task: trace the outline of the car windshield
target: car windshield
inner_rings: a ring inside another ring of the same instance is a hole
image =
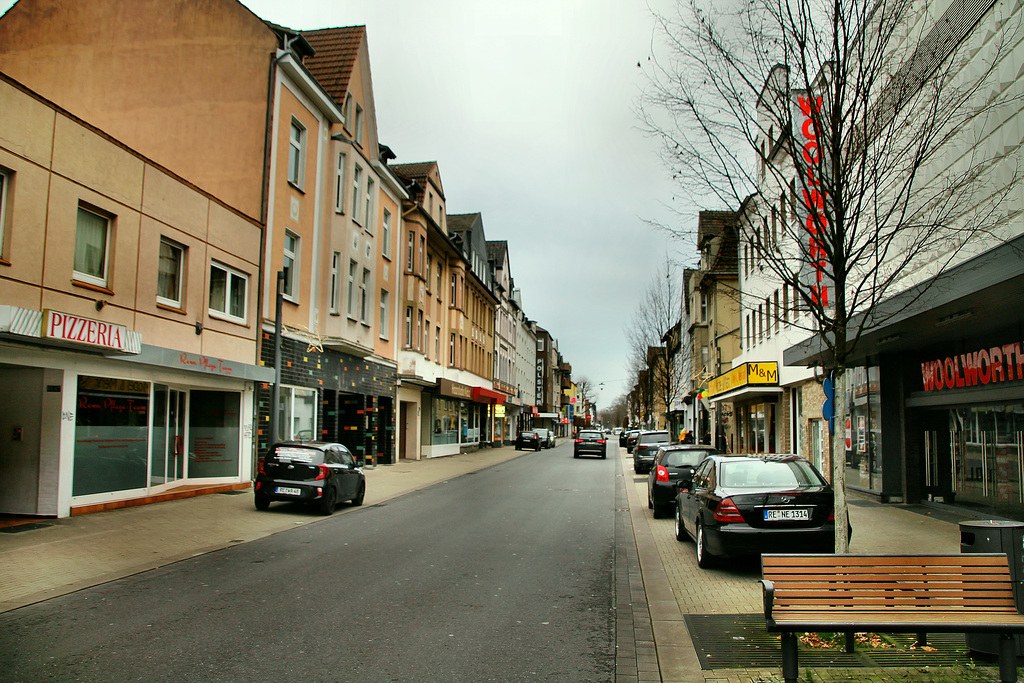
[[[583,431],[579,432],[579,439],[599,439],[603,438],[603,433],[596,431]]]
[[[653,433],[641,434],[639,437],[639,444],[664,443],[668,442],[668,432],[651,432]]]
[[[825,483],[809,463],[798,458],[782,462],[756,459],[746,459],[733,462],[723,462],[721,470],[721,483],[724,488],[764,488],[810,486],[819,486]]]
[[[668,467],[697,466],[709,453],[708,451],[698,450],[676,450],[669,451],[663,456],[662,465]]]

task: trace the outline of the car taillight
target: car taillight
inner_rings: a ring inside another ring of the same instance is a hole
[[[663,466],[659,465],[656,469],[656,481],[661,482],[669,482],[669,477],[667,469]]]
[[[606,440],[604,439],[601,439],[597,440],[597,443],[601,444],[605,444],[606,442]]]
[[[836,521],[835,520],[835,516],[834,509],[829,515],[827,521],[832,522]]]
[[[720,502],[714,514],[714,519],[719,522],[728,523],[739,522],[743,522],[744,520],[737,507],[729,497]]]
[[[575,438],[575,443],[581,443],[584,441],[581,439],[577,438],[576,440]]]
[[[318,473],[314,480],[322,480],[326,479],[328,475],[329,469],[325,464],[320,464],[318,467]]]
[[[258,462],[258,473],[264,475],[266,474],[264,467],[265,463],[265,459],[260,459]]]

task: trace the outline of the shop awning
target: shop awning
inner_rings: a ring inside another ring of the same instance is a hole
[[[472,391],[472,398],[474,401],[497,405],[503,404],[506,398],[506,394],[496,391],[480,387],[474,387]]]

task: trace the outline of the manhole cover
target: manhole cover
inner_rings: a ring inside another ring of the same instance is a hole
[[[703,670],[738,668],[768,668],[781,667],[781,650],[779,634],[767,632],[763,614],[740,614],[736,615],[684,615],[684,619]],[[845,653],[841,648],[833,649],[800,647],[799,660],[801,667],[899,667],[967,665],[970,661],[963,634],[937,634],[929,634],[928,641],[935,651],[910,650],[915,638],[914,634],[885,634],[884,638],[895,646],[891,648],[859,648],[853,653]]]

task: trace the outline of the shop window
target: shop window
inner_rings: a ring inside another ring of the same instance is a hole
[[[72,491],[73,497],[146,488],[148,479],[148,453],[150,386],[148,382],[84,376],[79,376],[78,382],[75,417],[75,446]]]
[[[192,390],[189,397],[189,438],[187,475],[190,479],[220,477],[238,477],[240,462],[240,415],[241,395],[235,392]]]
[[[433,397],[432,404],[432,424],[431,445],[440,445],[457,444],[459,432],[459,417],[458,402],[440,397]]]
[[[279,440],[293,440],[308,441],[317,439],[317,390],[290,386],[282,386],[280,392],[280,401],[278,413],[279,419]]]

